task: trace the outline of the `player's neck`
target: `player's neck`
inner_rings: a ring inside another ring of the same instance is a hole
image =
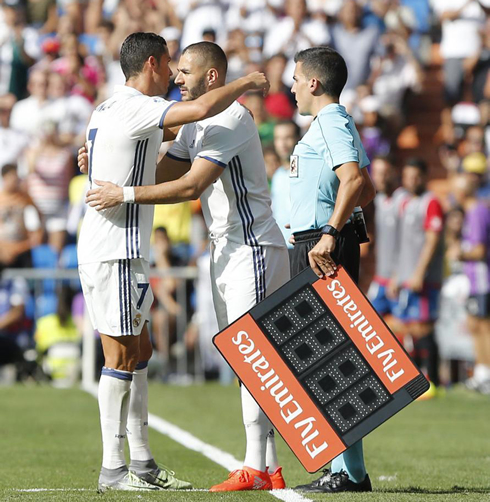
[[[138,91],[147,96],[152,96],[156,95],[153,87],[152,82],[150,82],[146,79],[135,77],[137,78],[132,78],[126,81],[125,85],[134,89]]]

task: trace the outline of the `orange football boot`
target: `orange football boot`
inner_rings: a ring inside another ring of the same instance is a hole
[[[282,467],[278,467],[273,473],[270,473],[270,477],[272,484],[272,489],[282,489],[286,488],[286,484],[284,479],[282,475]]]
[[[220,484],[211,487],[209,492],[239,491],[248,490],[272,490],[272,483],[268,472],[263,472],[244,466],[243,468],[232,471],[229,475],[227,480]]]

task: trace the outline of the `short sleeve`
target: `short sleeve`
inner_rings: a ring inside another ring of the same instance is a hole
[[[240,120],[237,118],[229,118],[227,121],[220,124],[214,124],[207,127],[203,139],[201,150],[197,156],[205,159],[225,168],[232,159],[239,154],[242,149],[244,143],[248,141],[250,137],[247,127],[240,127]]]
[[[190,157],[188,148],[187,137],[186,133],[188,126],[183,125],[179,131],[176,137],[171,146],[167,152],[166,156],[172,159],[185,162],[190,161]]]
[[[430,200],[429,204],[428,204],[426,216],[424,224],[424,230],[427,230],[439,233],[443,230],[443,212],[442,207],[438,200],[434,198]]]
[[[317,152],[323,156],[329,156],[331,161],[332,168],[334,169],[348,162],[357,162],[361,166],[361,162],[360,153],[355,143],[355,137],[350,127],[348,118],[331,114],[327,114],[318,117],[320,130],[323,138],[324,145],[318,147],[324,151]]]
[[[160,97],[154,97],[142,96],[138,99],[132,99],[128,106],[126,114],[126,125],[128,134],[132,138],[140,138],[148,135],[157,129],[163,129],[165,117],[168,111],[176,102],[174,101],[170,102]]]

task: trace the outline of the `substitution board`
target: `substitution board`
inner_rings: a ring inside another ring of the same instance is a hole
[[[309,267],[214,337],[214,343],[308,472],[316,472],[348,447],[366,435],[430,388],[429,383],[344,269],[339,267],[334,277],[319,279]]]

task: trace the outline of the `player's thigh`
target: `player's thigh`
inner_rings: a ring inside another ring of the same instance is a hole
[[[281,248],[269,246],[264,247],[265,265],[266,297],[271,294],[290,280],[290,271],[289,254],[287,248]]]
[[[139,337],[139,361],[144,362],[149,361],[153,353],[153,348],[150,337],[148,326],[148,322],[145,322],[143,328]]]
[[[149,264],[140,258],[134,260],[118,260],[80,265],[79,270],[82,287],[89,315],[93,325],[99,332],[112,337],[134,335],[139,335],[150,315],[150,308],[153,301],[153,296],[149,284]]]

